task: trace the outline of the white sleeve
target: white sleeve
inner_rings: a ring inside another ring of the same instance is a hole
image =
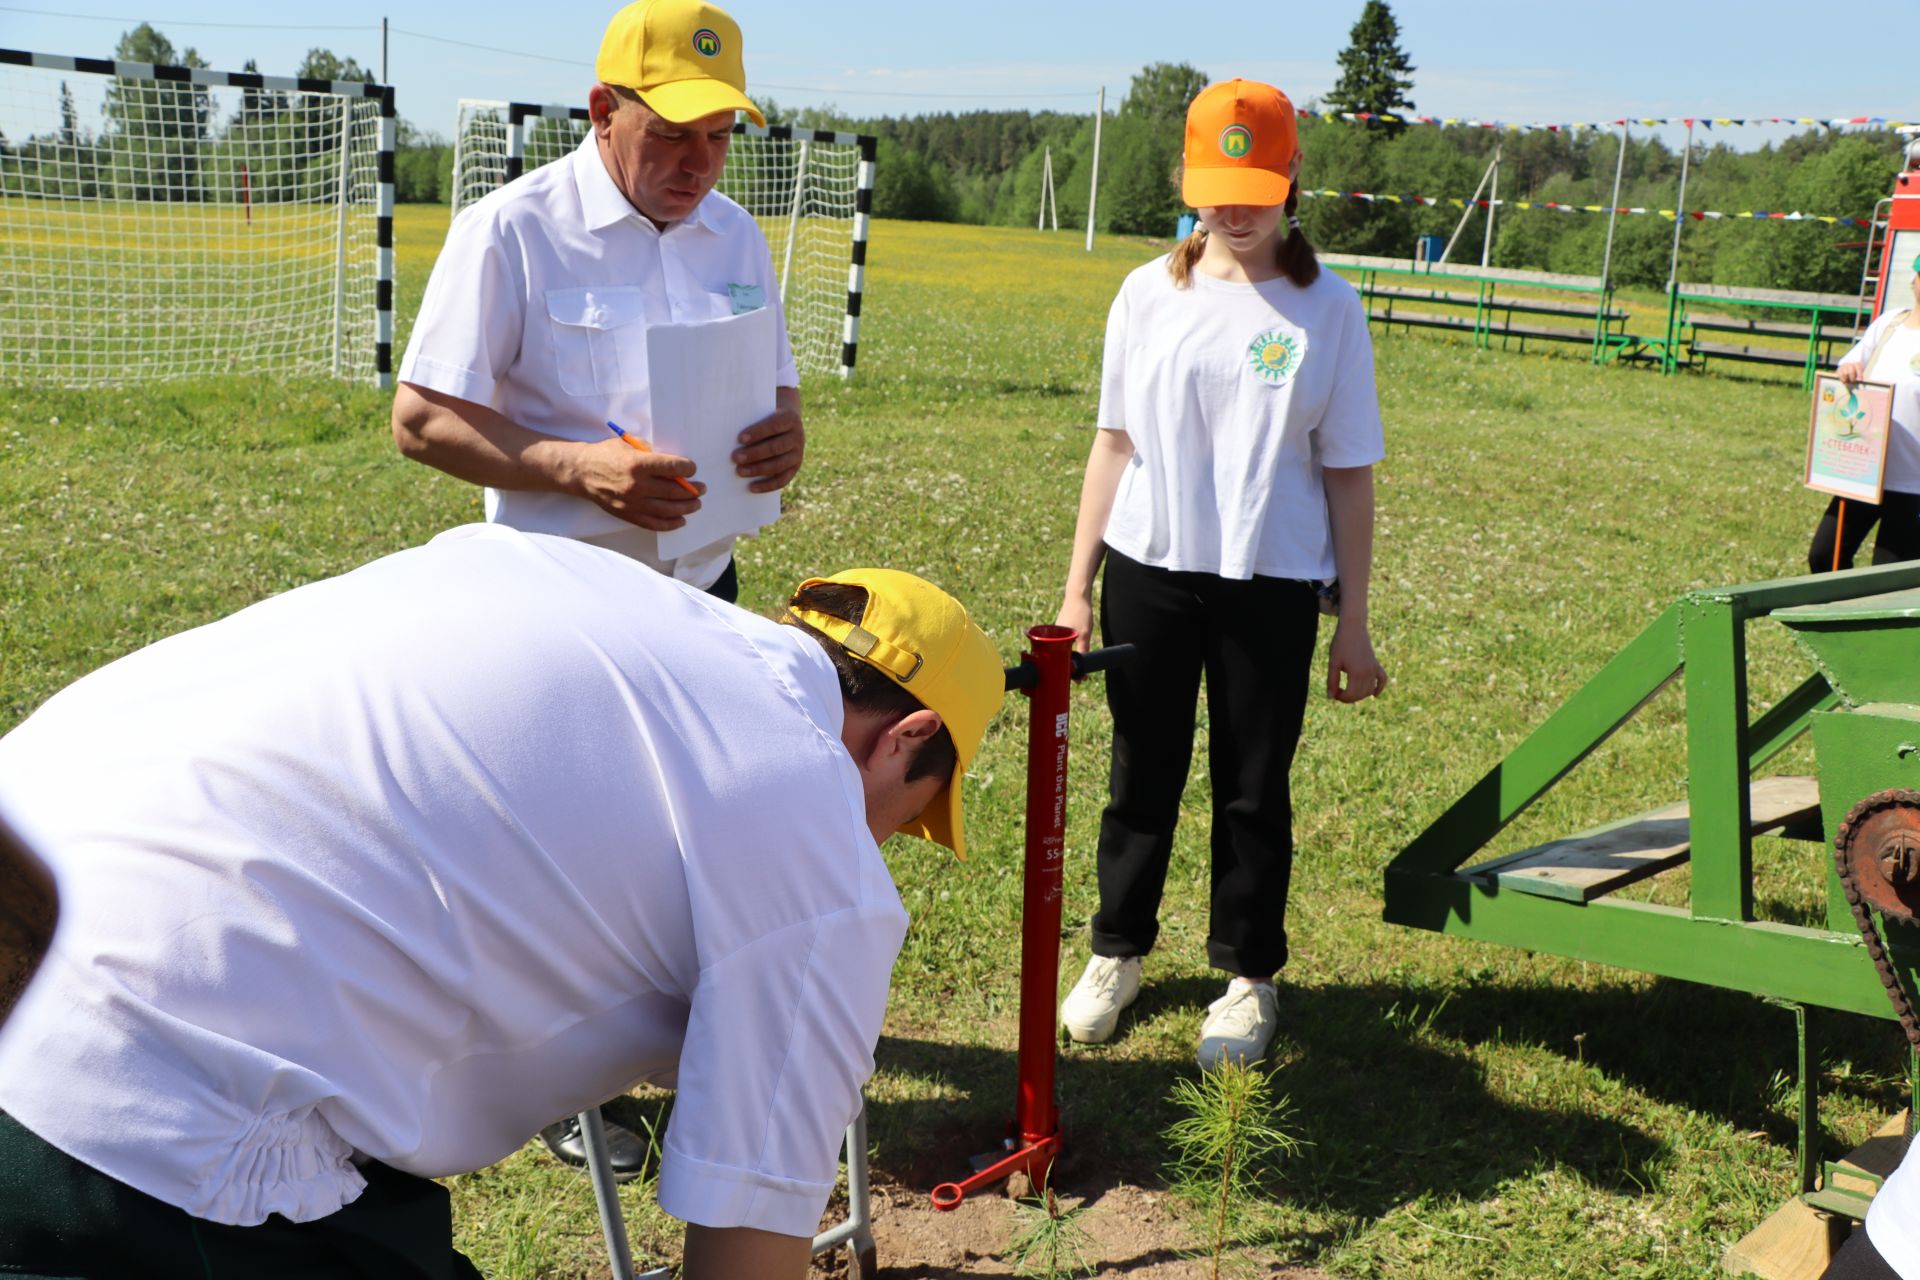
[[[905,917],[896,903],[848,909],[797,924],[749,943],[703,971],[694,995],[679,1068],[678,1091],[664,1146],[657,1196],[663,1210],[685,1221],[715,1228],[743,1226],[794,1236],[814,1235],[836,1179],[838,1154],[845,1129],[860,1107],[860,1091],[873,1069],[873,1051],[881,1028],[892,967],[905,931]]]
[[[1898,323],[1905,317],[1906,311],[1895,311],[1882,314],[1862,332],[1857,340],[1840,358],[1837,364],[1858,363],[1865,365],[1868,357],[1873,354],[1883,333],[1890,323]]]
[[[1126,359],[1130,310],[1127,301],[1127,284],[1123,283],[1111,306],[1107,322],[1096,425],[1100,428],[1127,432],[1125,407],[1126,373]]]
[[[1370,466],[1384,458],[1384,436],[1376,386],[1373,353],[1364,310],[1354,296],[1342,306],[1335,381],[1322,417],[1314,429],[1322,466],[1340,468]]]
[[[504,229],[488,210],[479,207],[455,220],[435,262],[397,379],[481,405],[495,406],[498,387],[518,358],[525,326],[526,289],[516,270],[517,259],[507,251]]]

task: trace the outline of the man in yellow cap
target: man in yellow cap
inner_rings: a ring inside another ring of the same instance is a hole
[[[499,1161],[554,1115],[580,1111],[643,1080],[678,1087],[657,1174],[660,1205],[687,1223],[686,1280],[798,1280],[836,1177],[840,1138],[859,1107],[907,919],[878,846],[896,830],[963,849],[962,780],[1005,689],[996,648],[955,599],[910,573],[864,568],[801,583],[776,623],[576,540],[473,525],[128,655],[60,693],[0,742],[0,807],[32,833],[59,881],[62,914],[49,954],[0,1033],[0,1273],[54,1276],[470,1277],[478,1274],[453,1248],[446,1190],[428,1181]]]
[[[648,326],[703,321],[782,305],[765,239],[750,214],[713,189],[723,169],[737,112],[764,125],[763,115],[745,93],[741,29],[723,10],[699,0],[639,0],[616,13],[605,31],[588,100],[591,134],[568,158],[534,170],[462,211],[439,254],[400,371],[391,424],[402,453],[486,488],[487,520],[601,544],[731,601],[738,594],[731,535],[672,558],[660,555],[656,535],[683,526],[706,486],[686,457],[637,451],[606,429],[610,421],[643,442],[654,437],[645,342]],[[739,432],[731,461],[755,493],[781,489],[795,476],[805,452],[798,377],[782,318],[766,356],[776,388],[776,412]]]
[[[635,450],[606,429],[613,422],[643,442],[654,435],[645,331],[652,325],[703,321],[782,303],[765,240],[750,214],[713,188],[722,172],[737,112],[763,124],[765,118],[746,94],[740,27],[723,10],[699,0],[638,0],[615,13],[604,34],[588,99],[591,134],[568,158],[535,170],[462,211],[438,257],[399,374],[391,425],[402,453],[485,488],[486,519],[522,529],[564,535],[609,548],[732,602],[739,595],[731,535],[670,558],[659,553],[658,534],[681,527],[700,506],[705,486],[686,457]],[[785,487],[800,467],[804,450],[798,377],[782,320],[767,356],[776,386],[776,413],[740,431],[732,462],[756,493]],[[608,1125],[608,1148],[618,1177],[640,1173],[647,1145],[621,1126]],[[570,1164],[585,1163],[580,1125],[570,1116],[542,1130],[548,1149]]]

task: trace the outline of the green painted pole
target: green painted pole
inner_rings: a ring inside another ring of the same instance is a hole
[[[1743,620],[1730,602],[1695,596],[1684,602],[1682,625],[1685,650],[1688,790],[1692,872],[1692,912],[1698,918],[1739,921],[1752,919],[1750,803],[1746,740],[1746,679]]]

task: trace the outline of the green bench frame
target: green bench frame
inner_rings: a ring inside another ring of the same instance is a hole
[[[1626,310],[1613,305],[1613,290],[1594,277],[1446,264],[1426,264],[1401,259],[1356,255],[1322,254],[1319,261],[1352,277],[1370,320],[1385,325],[1434,328],[1471,334],[1475,348],[1489,349],[1497,337],[1503,350],[1510,341],[1544,340],[1588,343],[1590,360],[1601,363],[1609,349],[1625,341]],[[1587,322],[1580,328],[1516,322],[1515,316],[1563,316]],[[1545,290],[1582,296],[1582,301],[1561,301],[1506,292],[1516,289]],[[1459,309],[1448,313],[1404,309],[1402,303],[1422,303]]]
[[[1661,358],[1663,373],[1682,367],[1705,367],[1710,359],[1726,359],[1800,368],[1803,389],[1810,390],[1819,371],[1852,344],[1864,319],[1857,298],[1843,295],[1679,283],[1670,290],[1665,343]],[[1694,315],[1694,304],[1723,308],[1749,308],[1802,313],[1806,318],[1798,323],[1714,314]],[[1728,333],[1791,338],[1801,340],[1802,347],[1738,346],[1701,339],[1701,333]]]

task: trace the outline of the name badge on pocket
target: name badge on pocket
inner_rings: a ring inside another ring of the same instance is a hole
[[[765,305],[764,290],[762,286],[755,284],[730,283],[727,287],[732,307],[732,314],[737,315],[760,309]]]

